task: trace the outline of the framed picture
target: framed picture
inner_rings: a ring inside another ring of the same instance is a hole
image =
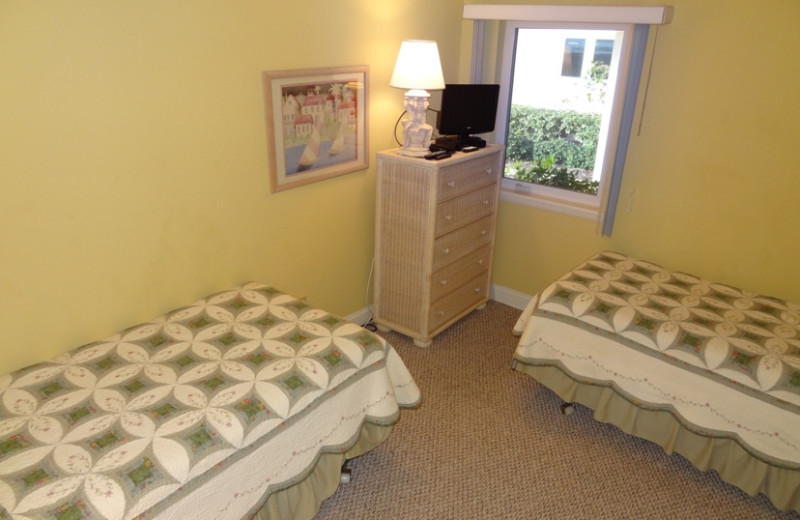
[[[272,192],[289,189],[336,176],[368,168],[367,123],[367,90],[368,66],[343,67],[263,72],[266,114],[267,140],[269,155]]]

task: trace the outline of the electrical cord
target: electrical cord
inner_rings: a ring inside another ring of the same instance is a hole
[[[394,138],[398,146],[402,147],[402,143],[397,136],[398,128],[403,117],[406,113],[408,112],[404,110],[400,115],[396,121],[394,128]],[[439,110],[428,108],[427,111],[432,112],[439,114],[440,112]],[[434,137],[440,137],[437,131],[433,133],[435,133]],[[434,128],[435,130],[435,125]]]
[[[397,130],[403,117],[403,116],[408,112],[404,110],[400,115],[397,120],[394,127],[394,138],[398,146],[402,146],[402,142],[398,139],[397,134]]]
[[[377,332],[377,327],[373,320],[373,309],[370,303],[370,289],[373,275],[375,260],[374,256],[373,256],[367,282],[365,293],[365,301],[366,307],[369,313],[369,317],[362,327],[367,329],[373,332]]]

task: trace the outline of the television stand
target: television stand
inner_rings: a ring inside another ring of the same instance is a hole
[[[444,136],[435,139],[435,144],[443,149],[454,151],[459,151],[465,147],[469,146],[473,146],[477,148],[484,148],[486,145],[486,141],[478,136],[457,136]]]

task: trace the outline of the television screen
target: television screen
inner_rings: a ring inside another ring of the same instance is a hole
[[[442,136],[454,136],[460,141],[468,143],[472,135],[494,131],[499,91],[499,84],[447,84],[442,92],[441,107],[437,122],[437,129]]]

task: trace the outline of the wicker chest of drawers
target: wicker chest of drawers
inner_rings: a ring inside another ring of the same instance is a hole
[[[452,158],[436,161],[400,156],[393,151],[381,152],[377,157],[375,284],[374,321],[383,329],[390,329],[411,337],[417,346],[429,346],[436,335],[470,312],[484,305],[489,299],[497,207],[503,157],[501,145],[490,145],[472,153],[455,153]]]

